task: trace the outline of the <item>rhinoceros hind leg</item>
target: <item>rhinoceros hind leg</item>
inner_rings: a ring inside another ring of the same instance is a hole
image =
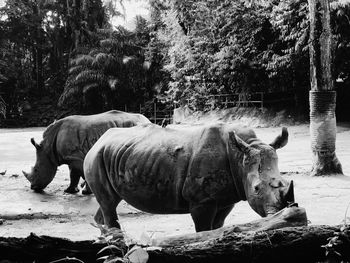
[[[74,169],[70,168],[70,184],[68,188],[64,190],[64,192],[72,194],[79,192],[79,190],[78,186],[79,180],[81,176],[82,172],[77,169]]]
[[[121,200],[122,199],[117,200],[116,198],[110,198],[113,200],[105,200],[101,202],[98,199],[98,201],[100,204],[100,208],[102,212],[104,220],[104,224],[108,227],[110,228],[115,227],[120,229],[120,225],[118,221],[118,217],[116,212],[116,208],[119,203]]]
[[[212,227],[213,223],[217,210],[217,206],[215,201],[205,201],[207,202],[202,202],[199,204],[192,204],[190,210],[191,215],[195,225],[196,232],[212,230],[213,229]]]
[[[96,219],[100,221],[101,213],[103,217],[103,223],[108,227],[115,227],[120,229],[120,226],[118,222],[118,218],[116,208],[122,199],[120,197],[115,191],[108,181],[102,180],[97,180],[93,182],[95,183],[90,184],[91,188],[95,195],[96,199],[100,206],[100,207],[95,216],[95,220]],[[102,177],[100,173],[101,178]]]
[[[227,207],[219,209],[218,210],[215,216],[213,223],[213,229],[216,229],[222,227],[227,216],[232,210],[234,206],[235,205],[232,205]]]
[[[78,192],[79,192],[79,191],[78,187],[74,187],[70,186],[68,188],[64,190],[65,193],[74,194]]]

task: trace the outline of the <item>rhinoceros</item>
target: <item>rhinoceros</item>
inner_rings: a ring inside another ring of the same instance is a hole
[[[95,216],[95,221],[100,224],[104,224],[109,227],[120,227],[116,211],[117,204],[123,200],[140,210],[151,213],[167,214],[180,213],[191,213],[196,232],[215,229],[223,226],[225,218],[239,200],[247,200],[250,206],[262,217],[275,213],[294,201],[293,181],[289,182],[282,178],[279,171],[276,149],[283,147],[288,142],[288,132],[286,128],[282,128],[282,133],[270,144],[264,143],[257,138],[253,130],[227,124],[215,124],[197,127],[179,128],[164,128],[151,124],[133,127],[127,130],[113,128],[107,131],[88,152],[84,161],[84,171],[86,179],[100,206]]]
[[[43,190],[53,179],[57,171],[57,167],[63,164],[68,164],[70,171],[70,186],[64,191],[68,193],[74,193],[78,192],[78,184],[80,177],[84,178],[83,169],[83,161],[86,154],[93,145],[104,133],[108,129],[114,127],[131,127],[140,124],[151,123],[146,117],[140,114],[122,112],[122,111],[114,110],[93,115],[74,115],[63,118],[49,125],[43,134],[43,139],[39,145],[32,137],[31,142],[36,149],[36,162],[30,173],[23,172],[31,184],[31,189],[38,191]],[[91,192],[87,184],[82,194],[88,194]]]

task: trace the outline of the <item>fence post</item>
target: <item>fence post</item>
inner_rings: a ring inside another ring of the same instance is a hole
[[[127,105],[125,103],[124,107],[124,111],[127,112]]]
[[[141,108],[141,104],[139,104],[139,113],[141,114],[142,113]]]
[[[264,103],[263,102],[264,98],[264,94],[265,93],[261,92],[261,110],[263,110]]]

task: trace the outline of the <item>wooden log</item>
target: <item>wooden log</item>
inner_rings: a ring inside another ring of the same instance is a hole
[[[199,262],[204,263],[261,262],[277,263],[302,262],[325,262],[326,258],[326,250],[322,246],[328,243],[328,239],[334,236],[335,231],[339,231],[339,227],[331,226],[304,226],[300,227],[291,227],[280,229],[255,232],[238,233],[236,232],[227,233],[223,236],[205,241],[185,244],[182,242],[176,246],[173,241],[172,246],[165,246],[160,250],[149,251],[149,263],[155,263],[165,262],[174,263],[195,263]],[[350,262],[350,231],[348,231],[343,239],[343,243],[336,247],[336,251],[341,254],[344,262]],[[335,261],[326,261],[329,262],[341,262],[339,258]]]
[[[175,263],[180,262],[218,262],[222,263],[229,262],[303,262],[324,262],[326,259],[325,250],[322,246],[328,243],[328,239],[334,237],[334,233],[340,229],[340,226],[318,226],[291,227],[279,229],[256,232],[234,232],[229,235],[215,239],[211,239],[206,241],[175,245],[163,247],[161,250],[148,250],[149,256],[149,263],[167,262],[171,262]],[[75,242],[65,239],[42,236],[37,236],[33,234],[26,238],[8,238],[0,237],[0,261],[5,260],[9,260],[6,262],[48,262],[67,257],[74,257],[79,259],[86,263],[95,262],[97,252],[105,245],[99,244],[94,244],[93,240]],[[350,262],[350,229],[344,235],[342,239],[343,243],[334,248],[342,255],[344,262]]]
[[[290,207],[284,209],[270,217],[264,218],[245,224],[221,228],[216,230],[153,240],[153,245],[161,247],[160,251],[149,251],[150,262],[154,263],[163,262],[171,262],[175,263],[180,262],[219,262],[221,263],[230,262],[317,262],[326,259],[326,250],[321,246],[328,243],[327,239],[333,236],[335,231],[340,228],[328,226],[307,226],[307,219],[305,209],[297,207]],[[340,245],[337,249],[345,258],[350,259],[350,230],[349,230],[344,244]]]
[[[215,230],[183,235],[180,235],[152,240],[152,245],[155,246],[165,247],[172,246],[179,246],[183,244],[202,242],[207,241],[210,239],[216,239],[236,233],[243,232],[257,232],[278,229],[286,227],[307,226],[307,219],[306,212],[304,208],[293,206],[295,207],[289,207],[282,210],[271,216],[253,221],[249,223],[241,224],[230,226],[220,228]]]
[[[47,236],[38,236],[32,233],[28,237],[24,238],[4,237],[0,237],[0,262],[3,260],[7,260],[10,262],[40,262],[44,263],[68,257],[72,258],[76,258],[86,263],[92,262],[90,263],[96,262],[96,255],[106,244],[98,244],[94,243],[94,240],[80,241],[73,241],[66,239]],[[125,246],[120,246],[125,250],[126,250]]]
[[[318,262],[326,260],[326,251],[324,247],[340,228],[340,226],[306,226],[307,222],[305,209],[296,207],[291,207],[283,210],[270,217],[257,220],[250,223],[222,228],[217,230],[161,239],[153,241],[154,245],[162,246],[158,248],[146,248],[149,254],[149,263],[168,262],[192,262],[218,262],[222,263],[229,262]],[[68,257],[75,257],[86,263],[96,261],[96,254],[105,244],[95,244],[92,240],[75,242],[65,239],[43,236],[37,236],[32,234],[26,238],[8,238],[0,237],[0,261],[6,259],[10,262],[47,262]],[[350,228],[340,232],[333,247],[343,258],[344,262],[350,261]],[[123,242],[119,246],[124,253],[127,249]]]

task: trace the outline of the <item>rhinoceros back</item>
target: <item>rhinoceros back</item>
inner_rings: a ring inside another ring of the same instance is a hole
[[[57,129],[55,143],[52,145],[55,149],[55,153],[60,163],[68,163],[71,161],[79,160],[83,161],[86,154],[93,145],[108,129],[116,127],[130,127],[145,123],[151,123],[147,118],[140,114],[134,114],[113,110],[104,113],[92,115],[75,115],[69,116],[58,121],[52,125],[56,125],[60,128]]]

